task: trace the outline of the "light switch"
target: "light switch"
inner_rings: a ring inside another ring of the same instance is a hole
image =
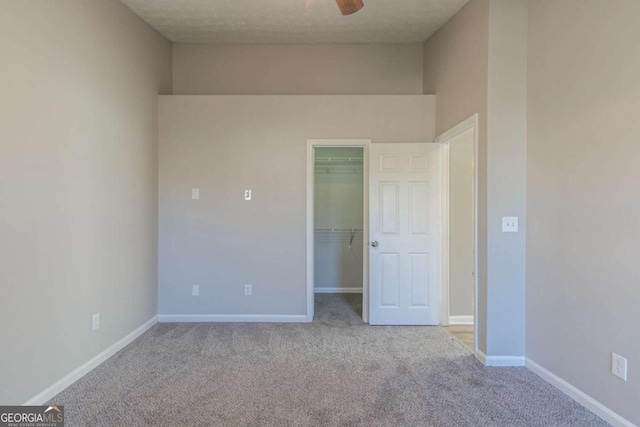
[[[244,200],[246,201],[250,201],[252,197],[252,191],[249,189],[244,191]]]
[[[518,231],[518,217],[503,217],[502,220],[502,231],[506,233],[517,233]]]
[[[192,199],[196,200],[199,199],[200,195],[199,189],[197,188],[193,188],[192,191],[191,196],[192,194]]]

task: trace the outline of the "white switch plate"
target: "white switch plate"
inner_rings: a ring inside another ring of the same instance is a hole
[[[192,194],[192,199],[197,200],[200,198],[200,192],[198,188],[193,188],[192,191],[191,196]]]
[[[515,233],[518,232],[518,217],[503,217],[502,220],[502,231],[506,233],[509,232]]]
[[[252,294],[252,285],[250,284],[246,284],[245,287],[245,296],[251,296]]]
[[[92,331],[96,331],[100,326],[100,314],[98,313],[92,315]]]
[[[627,359],[615,353],[612,353],[611,371],[613,375],[620,378],[625,381],[627,381]]]
[[[198,285],[192,285],[192,296],[199,296],[200,294],[200,286]]]
[[[246,201],[250,201],[252,197],[252,191],[249,189],[244,191],[244,200]]]

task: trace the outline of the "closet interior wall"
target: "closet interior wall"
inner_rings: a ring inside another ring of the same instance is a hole
[[[363,148],[344,148],[323,147],[315,149],[314,221],[315,233],[314,246],[315,260],[314,275],[315,293],[362,293],[363,266]]]

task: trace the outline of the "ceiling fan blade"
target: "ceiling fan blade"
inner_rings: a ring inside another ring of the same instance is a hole
[[[364,7],[363,0],[336,0],[336,4],[337,3],[340,10],[343,15],[349,15],[354,13],[358,11]]]

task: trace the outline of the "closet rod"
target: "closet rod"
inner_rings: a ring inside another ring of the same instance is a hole
[[[339,232],[343,231],[347,232],[356,231],[363,231],[363,229],[361,228],[315,228],[315,231],[322,231]]]
[[[360,169],[334,169],[323,167],[320,168],[316,167],[315,173],[318,174],[326,174],[343,175],[358,174],[362,174],[364,170]]]

